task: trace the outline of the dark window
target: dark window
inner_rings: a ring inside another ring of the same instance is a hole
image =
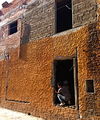
[[[9,25],[9,35],[13,34],[17,32],[17,26],[18,22],[16,21],[10,24]]]
[[[94,85],[93,80],[86,80],[86,91],[92,93],[94,93]]]
[[[57,33],[60,32],[67,30],[72,28],[72,4],[71,0],[56,0],[56,31]]]
[[[67,87],[66,91],[67,89],[68,91],[67,90],[66,93],[70,94],[70,103],[67,102],[69,101],[65,101],[66,105],[73,105],[71,106],[75,105],[75,94],[74,75],[75,74],[74,71],[74,64],[73,59],[68,59],[64,60],[55,60],[54,63],[54,77],[52,83],[53,86],[56,91],[58,91],[58,87],[57,84],[61,84],[59,85]],[[60,101],[59,101],[56,93],[54,91],[53,101],[54,99],[54,104],[56,105],[60,103]],[[67,92],[69,91],[69,93]]]

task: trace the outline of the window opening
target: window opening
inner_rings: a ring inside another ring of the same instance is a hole
[[[58,33],[72,28],[72,1],[70,0],[56,0],[56,28],[57,26],[56,31]]]
[[[10,24],[9,25],[9,35],[13,34],[17,32],[17,26],[18,22],[16,21]]]
[[[60,104],[60,102],[58,98],[58,93],[54,92],[57,91],[58,91],[59,87],[58,89],[58,84],[60,84],[62,86],[66,87],[66,94],[67,92],[66,96],[70,96],[69,97],[70,100],[67,99],[63,102],[65,102],[65,106],[75,106],[75,83],[74,76],[75,72],[74,74],[75,71],[73,59],[68,59],[64,60],[54,60],[54,81],[53,86],[55,90],[54,91],[53,101],[55,105]],[[69,89],[69,94],[68,92]]]
[[[86,91],[90,93],[94,93],[94,85],[93,80],[86,80]]]

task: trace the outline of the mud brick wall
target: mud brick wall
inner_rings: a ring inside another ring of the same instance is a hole
[[[17,27],[18,31],[15,33],[11,35],[9,35],[9,24],[6,25],[2,27],[0,31],[2,34],[1,33],[0,44],[0,60],[6,59],[5,58],[5,54],[8,53],[9,55],[9,49],[14,48],[18,48],[19,47],[20,49],[20,43],[21,29],[21,23],[20,19],[16,20],[18,21],[18,26]],[[18,58],[19,54],[19,49],[18,51],[18,55],[17,53],[16,60]]]
[[[24,31],[23,29],[24,34],[22,39],[22,43],[25,43],[29,41],[29,37],[30,39],[30,41],[40,39],[49,36],[53,36],[51,35],[55,34],[56,28],[56,5],[54,0],[48,1],[49,0],[41,1],[38,0],[33,3],[33,4],[28,7],[26,14],[23,20]],[[96,21],[97,16],[96,12],[97,8],[95,0],[89,0],[81,1],[83,0],[77,1],[79,0],[73,0],[72,3],[72,12],[73,20],[72,18],[73,28],[76,27]],[[28,36],[28,38],[26,37]]]
[[[39,39],[49,36],[53,35],[55,32],[55,7],[54,0],[49,1],[49,0],[42,1],[38,0],[36,0],[33,4],[29,6],[27,12],[24,14],[26,14],[23,20],[24,28],[23,32],[24,34],[23,33],[22,43],[28,42],[27,36],[29,37],[30,41]],[[28,28],[28,32],[26,32],[27,30]]]
[[[4,62],[2,61],[0,61],[0,103],[1,101],[1,93],[2,87],[2,83],[4,72]]]
[[[66,32],[48,38],[30,42],[26,44],[21,45],[20,52],[20,56],[19,60],[16,60],[16,49],[12,49],[10,52],[11,59],[7,62],[6,60],[5,67],[5,71],[8,64],[8,70],[9,70],[7,79],[4,78],[3,85],[1,86],[5,85],[6,80],[8,81],[8,88],[6,89],[7,93],[6,96],[7,100],[2,100],[1,105],[1,106],[6,107],[17,110],[22,111],[28,113],[29,111],[32,115],[39,116],[48,120],[65,120],[70,118],[70,120],[76,120],[79,116],[79,115],[84,119],[82,120],[87,120],[92,117],[97,116],[99,115],[98,100],[98,96],[100,95],[99,88],[99,67],[97,63],[98,63],[99,59],[98,55],[100,54],[99,47],[99,41],[98,37],[99,33],[99,28],[98,30],[96,29],[97,25],[96,23],[87,26]],[[76,48],[77,46],[78,54],[78,77],[79,99],[79,111],[75,109],[69,108],[63,108],[55,107],[53,104],[53,91],[51,85],[52,69],[53,65],[53,61],[57,56],[61,56],[66,57],[75,54]],[[88,80],[89,79],[93,79],[95,83],[95,93],[91,94],[86,92],[86,80]],[[4,95],[4,89],[2,88],[1,96],[3,99]]]
[[[98,69],[95,69],[98,71],[96,76],[96,79],[97,77],[98,81],[96,81],[96,93],[95,97],[96,101],[95,106],[96,104],[96,115],[100,116],[100,81],[98,77],[97,76],[99,76],[100,72],[100,32],[99,34],[100,26],[100,0],[97,0],[97,6],[98,4],[97,8],[98,6],[97,15],[98,15],[97,20],[98,21],[97,24],[98,36],[99,42],[97,43],[98,45],[98,51],[97,52],[98,60],[96,59],[95,67],[97,63]]]
[[[100,118],[100,84],[99,79],[100,81],[100,66],[99,62],[100,58],[100,26],[98,21],[93,23],[76,29],[74,29],[57,34],[51,37],[48,37],[55,33],[55,7],[54,0],[50,1],[48,0],[44,2],[37,0],[35,3],[29,6],[22,21],[22,29],[17,33],[7,38],[6,42],[11,46],[9,50],[10,59],[0,62],[0,80],[1,89],[0,87],[1,106],[20,111],[44,118],[48,120],[77,120],[78,118],[82,120],[94,120],[92,119],[99,120]],[[51,86],[51,81],[53,65],[53,60],[58,56],[64,56],[62,57],[72,56],[76,51],[77,47],[78,69],[78,80],[79,98],[78,96],[79,102],[79,110],[71,108],[65,108],[55,107],[53,104],[53,90]],[[85,24],[85,21],[91,22],[96,20],[95,8],[93,10],[93,16],[87,12],[92,9],[90,6],[95,5],[94,1],[88,1],[88,0],[83,3],[88,6],[88,7],[84,6],[85,10],[82,10],[89,14],[89,18],[80,18],[78,21],[78,16],[74,23],[74,27],[79,26]],[[92,94],[86,92],[86,80],[90,80],[94,80],[94,84],[95,92]],[[76,0],[72,2],[75,8],[75,5],[81,9],[81,5],[82,1],[80,0]],[[21,37],[21,43],[28,43],[26,44],[21,44],[19,48],[14,47],[14,43],[19,42]],[[77,11],[80,14],[72,14],[75,15],[83,15],[81,10]],[[18,50],[20,54],[18,58]],[[47,38],[41,39],[46,36]],[[99,15],[97,20],[99,21]],[[22,35],[20,33],[21,30]]]
[[[20,7],[21,5],[22,7],[23,3],[27,3],[31,1],[32,0],[22,0],[24,1],[18,0],[14,0],[10,3],[9,7],[5,8],[2,8],[1,10],[4,16],[5,15],[7,14],[16,8]],[[5,2],[5,1],[4,0],[4,2]],[[20,9],[21,8],[19,8],[19,9]]]
[[[90,23],[94,21],[96,21],[96,15],[97,17],[96,13],[97,9],[97,5],[95,0],[83,0],[85,1],[81,0],[72,0],[73,2],[72,1],[73,5],[73,27],[81,26],[85,24]]]
[[[22,20],[23,31],[23,35],[21,41],[21,43],[25,43],[29,41],[40,39],[45,37],[54,35],[56,30],[56,5],[54,0],[37,0],[28,6],[27,11],[28,12],[24,13],[24,18]],[[97,16],[96,11],[97,6],[95,2],[95,0],[88,0],[84,1],[80,0],[81,1],[73,0],[72,3],[72,11],[73,21],[72,19],[73,24],[73,28],[78,26],[82,26],[83,25],[91,22],[96,21]],[[3,13],[4,11],[5,19],[10,17],[14,11],[12,13],[11,11],[11,10],[13,7],[16,8],[18,3],[18,9],[17,7],[16,14],[18,11],[19,8],[20,10],[20,5],[21,7],[23,2],[14,0],[16,1],[13,1],[12,5],[6,9],[2,9]],[[26,0],[26,2],[30,2],[30,0]],[[7,13],[8,15],[5,14]],[[11,13],[9,13],[10,11]],[[19,16],[18,14],[17,16]]]

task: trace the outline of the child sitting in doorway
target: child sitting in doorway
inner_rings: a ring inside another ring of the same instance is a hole
[[[63,85],[63,86],[59,84],[57,85],[58,87],[58,91],[54,91],[57,93],[57,97],[60,102],[60,106],[64,106],[66,101],[67,102],[68,102],[69,105],[70,103],[71,96],[70,93],[68,86]]]

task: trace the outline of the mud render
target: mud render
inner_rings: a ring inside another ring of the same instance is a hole
[[[3,107],[23,112],[49,120],[100,120],[100,15],[99,17],[100,11],[100,0],[73,0],[68,3],[64,4],[64,0],[25,0],[21,1],[19,0],[15,0],[11,3],[4,3],[2,8],[0,12],[0,72],[0,106]],[[72,98],[72,102],[70,106],[62,107],[57,106],[56,96],[54,93],[54,86],[56,86],[57,82],[61,82],[66,79],[69,85],[71,92]],[[65,27],[59,27],[59,13],[60,15],[59,9],[63,8],[65,5],[67,10],[71,15],[65,30],[61,30]],[[61,66],[66,66],[67,71],[62,69],[66,69]],[[59,3],[61,5],[63,2],[63,6],[59,7]],[[62,77],[62,81],[58,80]],[[67,76],[63,78],[62,76]]]

